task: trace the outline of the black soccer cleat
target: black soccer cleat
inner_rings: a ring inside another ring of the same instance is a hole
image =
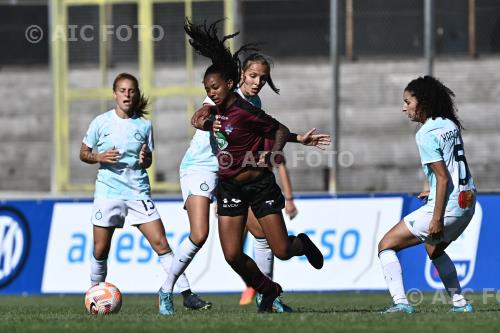
[[[260,304],[258,306],[258,311],[259,313],[270,312],[274,312],[273,309],[273,302],[274,302],[276,298],[280,296],[282,292],[282,290],[281,286],[277,283],[272,283],[274,284],[272,289],[268,292],[263,294],[262,297]]]
[[[202,299],[197,295],[193,293],[192,293],[185,297],[184,298],[183,303],[184,307],[188,310],[195,310],[210,309],[212,305],[213,304],[209,302]]]
[[[324,263],[324,259],[322,253],[306,234],[302,233],[301,233],[296,236],[302,241],[304,254],[307,258],[309,262],[313,267],[317,269],[321,269],[322,268]]]

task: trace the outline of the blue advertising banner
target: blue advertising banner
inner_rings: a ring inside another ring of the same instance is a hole
[[[326,258],[326,266],[322,271],[310,272],[302,257],[285,262],[277,261],[276,278],[284,281],[291,290],[386,290],[376,255],[376,246],[382,235],[403,216],[420,207],[423,203],[412,195],[388,195],[360,195],[333,197],[327,195],[298,198],[297,203],[302,215],[288,225],[291,232],[307,232],[319,245]],[[88,284],[88,259],[91,252],[91,228],[89,220],[90,199],[67,200],[9,200],[0,202],[0,294],[75,293],[85,289]],[[454,262],[463,288],[477,291],[487,288],[500,289],[500,243],[497,238],[500,233],[500,194],[480,194],[474,217],[466,230],[446,251]],[[114,253],[121,249],[120,258],[125,254],[131,263],[110,260],[111,269],[109,277],[117,280],[123,288],[132,292],[149,292],[149,290],[140,290],[129,280],[121,280],[131,274],[122,272],[141,272],[136,278],[151,277],[154,286],[164,278],[164,272],[157,267],[157,261],[147,243],[142,244],[141,235],[136,235],[134,228],[124,228],[122,237],[117,233]],[[192,276],[195,287],[206,292],[239,290],[241,282],[228,267],[222,256],[217,238],[201,250],[199,258],[202,265],[194,265],[188,273]],[[416,288],[424,292],[442,288],[437,272],[427,256],[423,244],[398,253],[402,264],[406,289]],[[163,217],[169,240],[174,247],[188,231],[188,224],[180,201],[157,200],[160,212]],[[227,280],[217,289],[209,289],[214,274],[221,280],[221,272],[227,272]],[[307,279],[290,280],[291,271],[295,271],[304,264],[304,276],[312,275]],[[132,239],[139,241],[137,248],[123,242]],[[146,253],[151,259],[144,263],[131,260],[143,258]],[[84,254],[81,261],[76,261],[74,256],[80,252]],[[218,236],[215,223],[210,236]],[[318,281],[306,285],[303,281]],[[133,269],[141,263],[141,269]],[[69,275],[62,279],[56,277]]]
[[[0,203],[0,293],[7,294],[40,293],[41,287],[41,278],[43,274],[48,235],[51,222],[54,201],[34,200],[22,200],[20,201],[9,201]]]

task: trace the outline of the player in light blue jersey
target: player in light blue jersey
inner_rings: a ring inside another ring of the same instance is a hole
[[[90,164],[100,163],[97,177],[92,216],[94,243],[93,255],[91,259],[91,286],[105,281],[107,274],[107,260],[115,228],[122,228],[125,223],[137,227],[143,234],[159,257],[160,264],[167,273],[174,256],[165,236],[165,230],[159,214],[151,197],[149,179],[146,170],[152,163],[152,153],[154,145],[151,121],[144,118],[149,100],[141,94],[137,78],[127,73],[121,73],[115,79],[113,85],[113,95],[116,102],[116,108],[98,116],[92,121],[84,138],[80,151],[80,160]],[[183,273],[178,280],[177,284],[190,308],[196,309],[211,306],[191,292],[188,280]],[[167,295],[161,290],[166,288],[163,285],[159,292],[160,314],[170,314],[174,310],[168,307]]]
[[[437,270],[445,288],[452,299],[453,305],[450,312],[473,312],[472,305],[464,298],[454,264],[445,251],[449,244],[460,236],[473,217],[476,201],[476,188],[466,160],[461,132],[462,126],[456,115],[453,92],[438,80],[430,76],[424,76],[411,81],[405,89],[403,96],[403,110],[411,120],[422,124],[416,135],[416,140],[424,173],[428,181],[430,190],[419,195],[422,199],[427,198],[426,204],[408,215],[400,222],[387,232],[378,245],[379,257],[387,284],[394,303],[385,313],[401,312],[413,314],[414,308],[409,304],[404,290],[401,266],[395,252],[424,242],[427,253]]]

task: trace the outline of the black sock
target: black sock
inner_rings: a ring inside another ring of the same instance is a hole
[[[187,290],[181,292],[181,293],[183,297],[184,298],[185,298],[192,294],[192,293],[191,289],[187,289]]]

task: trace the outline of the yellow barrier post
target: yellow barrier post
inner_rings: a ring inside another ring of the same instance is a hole
[[[233,0],[50,0],[51,56],[51,68],[53,81],[54,109],[54,158],[51,187],[53,192],[58,193],[66,191],[86,191],[90,192],[93,188],[93,184],[77,184],[72,182],[70,178],[70,146],[69,123],[70,105],[71,101],[90,100],[99,100],[103,113],[110,96],[107,77],[109,64],[108,42],[103,39],[102,30],[108,22],[107,14],[111,9],[110,4],[136,4],[138,9],[139,39],[139,72],[142,89],[146,95],[150,97],[153,104],[155,97],[176,96],[183,96],[187,98],[187,118],[190,118],[196,106],[194,98],[204,96],[203,87],[194,81],[194,72],[193,53],[186,38],[186,65],[187,85],[156,86],[154,82],[154,46],[152,33],[153,25],[153,5],[157,3],[185,3],[185,17],[193,17],[193,2],[216,2],[221,1],[223,5],[223,15],[226,19],[224,25],[225,33],[233,33],[234,27]],[[69,68],[67,31],[68,27],[68,10],[70,6],[87,6],[94,5],[99,7],[99,60],[100,86],[88,88],[73,88],[68,85]],[[155,172],[155,163],[150,170],[152,188],[156,191],[170,191],[179,190],[178,182],[157,182]],[[154,115],[153,109],[151,115],[152,119]]]

